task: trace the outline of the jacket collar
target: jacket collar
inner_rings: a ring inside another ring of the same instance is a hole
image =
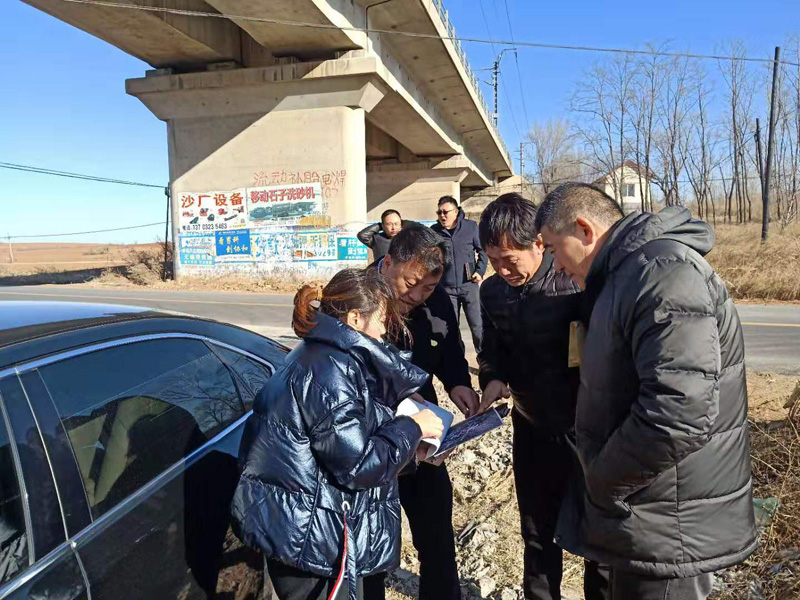
[[[537,283],[546,276],[553,264],[554,259],[552,255],[549,251],[545,250],[543,253],[540,265],[538,269],[525,285],[529,285]]]
[[[458,210],[457,219],[452,231],[441,225],[441,223],[437,222],[436,225],[440,233],[452,236],[456,235],[460,229],[466,217],[465,213],[461,207],[456,210]]]
[[[668,207],[657,213],[634,213],[618,221],[609,231],[603,246],[593,261],[586,279],[586,294],[592,301],[598,297],[608,275],[614,271],[624,262],[626,258],[646,244],[657,239],[667,239],[681,243],[693,249],[702,255],[707,254],[713,246],[714,236],[713,231],[707,223],[692,219],[690,211],[684,207]]]
[[[371,372],[383,387],[382,401],[387,405],[394,406],[424,385],[430,377],[427,373],[405,360],[389,345],[373,339],[355,330],[339,320],[318,311],[316,317],[316,324],[305,340],[329,345],[347,353]]]

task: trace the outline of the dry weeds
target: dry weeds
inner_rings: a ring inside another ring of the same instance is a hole
[[[773,223],[768,241],[762,245],[760,238],[760,224],[753,224],[743,225],[717,225],[716,230],[716,245],[707,258],[711,264],[725,281],[732,296],[737,299],[758,300],[800,301],[800,224],[795,224],[783,230]]]
[[[757,552],[743,564],[720,575],[721,585],[717,599],[722,600],[793,600],[800,597],[800,404],[797,400],[800,395],[800,382],[796,382],[795,391],[786,399],[784,413],[788,410],[788,415],[782,421],[758,422],[751,419],[752,468],[754,484],[754,497],[759,498],[777,498],[780,505],[771,522],[764,527]]]

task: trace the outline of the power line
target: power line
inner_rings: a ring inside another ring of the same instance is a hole
[[[164,189],[165,185],[159,185],[130,181],[102,177],[96,176],[56,170],[33,166],[2,162],[0,162],[0,168],[47,175],[63,177],[83,180],[106,183],[143,187]]]
[[[517,130],[517,134],[521,137],[521,132],[516,120],[513,108],[509,100],[510,96],[506,88],[505,79],[501,78],[499,70],[498,70],[495,76],[499,79],[499,82],[503,89],[506,99],[506,103],[509,109],[515,129]],[[487,33],[490,35],[490,29],[483,2],[483,0],[479,0],[479,4],[483,18]],[[494,43],[490,41],[491,49],[496,58],[498,55]]]
[[[83,235],[101,233],[138,229],[164,224],[164,222],[157,222],[148,224],[116,228],[91,231],[51,234],[23,235],[8,236],[4,239],[19,239],[23,238],[30,239],[60,237]]]
[[[543,43],[538,42],[480,38],[456,36],[444,36],[415,32],[314,23],[251,16],[189,10],[164,7],[123,4],[102,0],[62,0],[63,2],[149,12],[173,14],[187,16],[228,19],[236,21],[255,22],[304,28],[336,30],[368,34],[400,35],[408,37],[478,43],[518,46],[531,48],[642,55],[655,55],[672,57],[749,62],[773,64],[775,60],[768,58],[742,57],[723,55],[684,53],[669,53],[646,50]],[[780,61],[782,65],[800,67],[800,63]]]
[[[498,72],[498,77],[505,93],[505,97],[506,103],[512,118],[512,121],[519,137],[522,138],[521,130],[518,125],[514,110],[510,100],[511,96],[508,92],[505,82],[505,78]]]
[[[519,68],[518,51],[514,51],[516,69],[518,77],[518,81],[520,92],[523,108],[523,112],[525,119],[526,132],[530,131],[530,122],[527,111],[526,100],[526,96],[523,87],[520,66]],[[505,9],[508,25],[510,35],[513,43],[514,38],[508,6],[507,0],[504,0]]]

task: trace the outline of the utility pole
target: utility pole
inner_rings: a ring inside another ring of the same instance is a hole
[[[164,260],[162,274],[162,281],[167,281],[167,275],[168,253],[169,235],[170,207],[171,201],[170,186],[166,186],[164,190],[167,199],[166,206],[165,233],[164,248]]]
[[[756,156],[762,195],[762,202],[763,204],[764,192],[764,171],[763,154],[761,136],[760,119],[756,117],[756,128],[754,136],[756,145]]]
[[[524,143],[522,140],[520,143],[520,175],[524,180]]]
[[[10,260],[9,262],[13,263],[14,259],[12,243],[10,234],[7,234],[7,239],[8,243]]]
[[[772,163],[774,134],[776,116],[775,111],[776,107],[777,87],[779,72],[780,47],[778,45],[775,50],[773,69],[772,88],[770,107],[768,139],[767,142],[767,152],[765,168],[763,195],[762,234],[761,236],[762,242],[766,242],[768,235],[769,222],[770,180]]]
[[[498,118],[499,114],[498,99],[499,80],[500,72],[500,63],[505,52],[512,51],[516,52],[517,48],[506,48],[501,50],[493,64],[492,71],[492,78],[493,96],[494,102],[493,106],[494,110],[492,116],[495,127],[498,127]]]

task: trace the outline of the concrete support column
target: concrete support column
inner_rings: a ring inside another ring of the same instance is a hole
[[[324,216],[316,221],[316,225],[344,227],[364,222],[367,210],[366,191],[365,111],[361,108],[343,107],[326,107],[273,112],[265,115],[252,115],[169,120],[168,125],[170,176],[174,198],[183,192],[235,189],[299,183],[320,182],[324,199]]]
[[[174,224],[173,235],[176,245],[176,275],[240,272],[255,274],[293,272],[305,278],[323,278],[344,267],[363,261],[358,248],[343,255],[338,246],[353,243],[347,233],[360,229],[367,219],[366,115],[385,95],[381,84],[368,76],[303,78],[308,74],[291,66],[146,77],[127,81],[127,88],[167,124]],[[200,196],[214,212],[214,192],[243,192],[247,222],[240,222],[232,211],[207,223],[208,212],[200,218],[201,232],[186,227],[187,202]],[[245,255],[239,242],[228,249],[210,245],[227,223],[236,224],[237,231],[246,231],[251,247]],[[314,209],[281,201],[293,185],[315,190]],[[274,201],[253,202],[253,194],[266,189]],[[253,208],[263,206],[261,212],[256,220]]]
[[[383,211],[390,208],[398,210],[404,219],[428,221],[435,220],[438,199],[448,194],[460,202],[461,184],[468,175],[470,170],[460,164],[459,157],[436,161],[430,160],[411,163],[373,164],[367,168],[368,219],[376,222]]]

